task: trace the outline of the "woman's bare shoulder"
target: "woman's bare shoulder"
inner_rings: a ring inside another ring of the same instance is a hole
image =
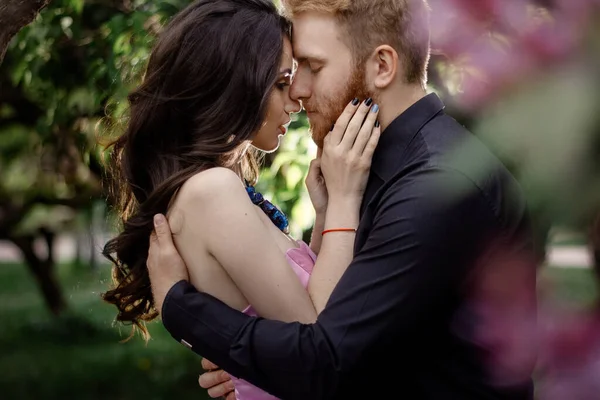
[[[179,196],[187,198],[192,197],[196,199],[201,198],[212,198],[216,196],[221,196],[228,193],[240,193],[244,188],[243,182],[237,174],[228,168],[219,167],[215,167],[203,171],[196,174],[186,181],[179,192]]]
[[[225,206],[230,209],[238,209],[246,206],[250,201],[244,189],[244,185],[239,176],[229,169],[220,167],[214,167],[195,174],[184,183],[175,198],[169,211],[169,220],[173,234],[181,230],[183,219],[194,218],[204,218],[207,214],[220,210]]]

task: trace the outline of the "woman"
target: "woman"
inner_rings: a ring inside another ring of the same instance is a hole
[[[324,145],[322,157],[312,163],[307,184],[317,215],[311,246],[292,240],[287,234],[287,218],[252,188],[258,174],[254,150],[275,151],[293,113],[301,106],[289,96],[293,62],[288,23],[269,0],[198,0],[176,16],[164,31],[152,53],[144,82],[130,97],[131,115],[126,132],[114,143],[113,160],[116,165],[118,192],[122,197],[123,231],[105,245],[104,254],[114,263],[113,274],[114,287],[103,295],[104,300],[117,306],[119,321],[131,322],[148,338],[144,323],[156,317],[146,264],[154,214],[167,212],[178,249],[188,265],[190,280],[196,287],[247,313],[285,321],[313,322],[324,307],[335,285],[351,260],[354,236],[371,157],[380,133],[376,122],[378,107],[355,99],[336,123]],[[270,395],[244,381],[234,379],[238,400],[271,399]]]

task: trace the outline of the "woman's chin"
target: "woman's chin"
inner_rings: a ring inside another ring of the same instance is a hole
[[[267,153],[272,153],[276,151],[277,151],[280,146],[281,137],[282,136],[278,137],[277,141],[271,144],[261,144],[260,146],[255,144],[252,144],[252,146],[262,152]]]

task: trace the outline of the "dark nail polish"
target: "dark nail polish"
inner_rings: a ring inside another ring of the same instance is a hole
[[[357,105],[359,104],[359,100],[360,99],[356,98],[352,100],[352,105],[356,106]]]
[[[373,113],[377,113],[379,111],[379,107],[376,103],[372,108],[371,110]]]
[[[375,127],[379,127],[380,125],[380,123],[377,119],[374,125]]]
[[[330,131],[334,131],[333,130],[335,126],[335,124],[333,124],[330,130]]]
[[[369,99],[365,100],[365,104],[366,106],[370,106],[372,103],[372,98],[367,98]]]

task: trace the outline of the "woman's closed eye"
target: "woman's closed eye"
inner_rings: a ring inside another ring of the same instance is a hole
[[[283,91],[286,87],[290,86],[290,82],[288,81],[277,82],[276,86],[278,89]]]
[[[290,71],[286,71],[282,76],[280,80],[276,85],[278,89],[283,91],[286,87],[291,86],[292,75]]]

